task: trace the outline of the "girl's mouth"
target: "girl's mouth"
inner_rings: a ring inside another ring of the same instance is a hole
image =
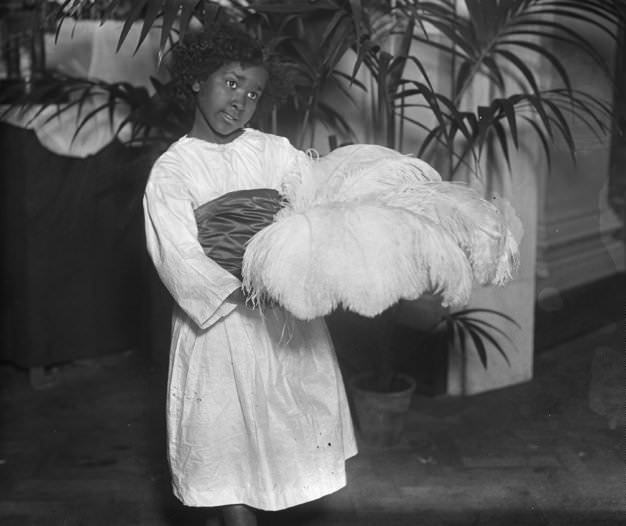
[[[232,115],[226,112],[223,112],[223,116],[226,121],[229,122],[236,123],[238,119]]]

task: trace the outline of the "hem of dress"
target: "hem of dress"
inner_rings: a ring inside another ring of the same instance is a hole
[[[219,498],[212,497],[204,500],[201,493],[190,491],[186,492],[186,497],[182,496],[182,492],[174,484],[173,491],[176,498],[184,505],[188,507],[217,507],[238,504],[242,504],[261,511],[267,511],[271,512],[285,510],[303,504],[314,501],[338,491],[346,486],[347,482],[345,475],[335,483],[323,486],[314,491],[289,498],[283,499],[272,504],[265,502],[261,502],[248,496],[238,496],[234,493],[230,495]],[[196,493],[196,497],[192,499],[190,493]]]
[[[347,485],[343,483],[334,488],[328,489],[315,494],[308,495],[301,499],[296,499],[292,502],[288,502],[271,506],[259,503],[249,499],[232,497],[219,500],[212,500],[210,504],[193,501],[185,500],[175,493],[175,495],[184,506],[198,508],[204,507],[208,508],[225,506],[238,504],[242,504],[251,508],[262,511],[272,512],[284,510],[300,505],[314,501],[338,491]]]

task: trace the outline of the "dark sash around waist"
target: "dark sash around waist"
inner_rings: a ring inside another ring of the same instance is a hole
[[[204,250],[205,254],[215,261],[232,274],[241,280],[241,266],[246,244],[252,236],[273,222],[274,215],[282,208],[283,199],[277,190],[266,188],[235,191],[227,193],[198,207],[194,212],[198,228],[198,239]]]

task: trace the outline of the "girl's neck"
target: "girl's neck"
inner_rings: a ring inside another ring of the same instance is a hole
[[[216,132],[205,124],[204,122],[198,122],[197,119],[188,134],[189,137],[200,139],[211,143],[220,144],[226,144],[231,142],[243,134],[244,132],[243,128],[239,129],[228,135],[223,135]]]

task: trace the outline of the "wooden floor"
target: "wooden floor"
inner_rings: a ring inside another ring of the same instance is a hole
[[[611,429],[608,416],[592,411],[589,404],[594,359],[603,348],[623,351],[623,326],[614,324],[538,354],[533,382],[464,399],[439,397],[416,397],[411,408],[406,437],[398,446],[383,450],[362,445],[359,455],[348,462],[348,486],[334,495],[286,512],[260,514],[262,525],[501,526],[529,525],[552,526],[622,526],[626,524],[625,446],[623,428]],[[4,526],[138,526],[201,525],[205,511],[185,508],[171,496],[164,447],[164,374],[132,352],[98,360],[69,364],[58,371],[57,383],[39,391],[31,387],[27,373],[8,366],[0,367],[2,431],[0,446],[0,524]],[[623,393],[623,384],[612,393]]]

